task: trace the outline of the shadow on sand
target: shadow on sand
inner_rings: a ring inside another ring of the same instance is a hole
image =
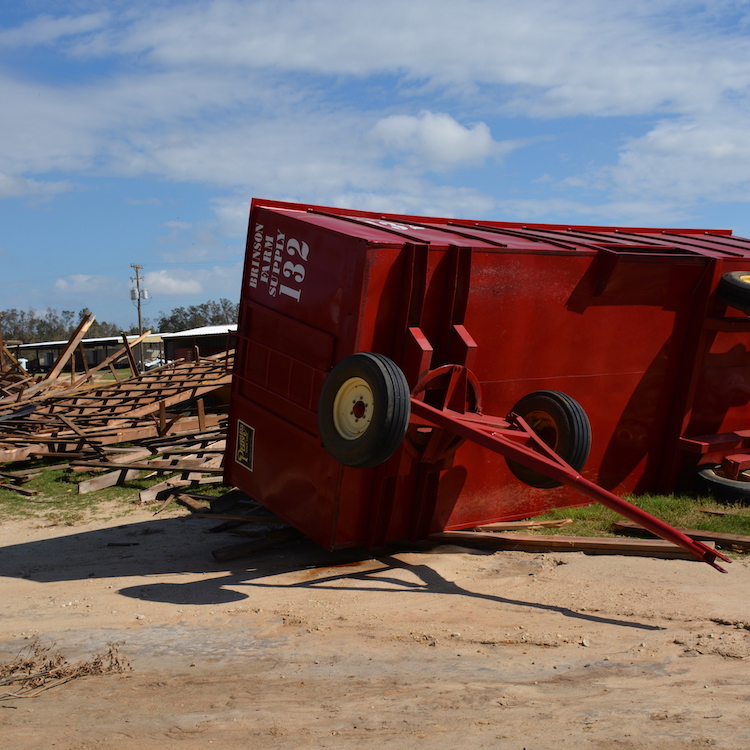
[[[590,622],[644,630],[660,630],[664,628],[639,622],[608,618],[557,606],[473,591],[448,580],[428,564],[411,564],[398,558],[395,550],[370,551],[359,548],[327,552],[305,537],[229,564],[212,559],[211,550],[229,544],[226,534],[206,534],[216,521],[187,516],[128,524],[115,527],[64,534],[45,539],[0,547],[0,577],[20,577],[41,583],[91,579],[143,578],[142,584],[118,589],[122,596],[182,605],[212,605],[240,601],[249,597],[248,591],[258,587],[288,590],[297,588],[343,590],[364,592],[387,591],[393,595],[421,592],[428,594],[479,599],[498,604],[560,613],[565,616]],[[151,577],[181,574],[206,574],[208,578],[183,582],[150,582]],[[439,548],[442,553],[467,553],[486,556],[493,553],[449,546]],[[296,581],[272,580],[280,574],[317,571]],[[417,580],[405,581],[396,572],[408,570]],[[367,562],[365,570],[358,564]],[[410,549],[403,546],[398,551]]]

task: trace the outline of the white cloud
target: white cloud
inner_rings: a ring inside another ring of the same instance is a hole
[[[650,197],[670,195],[672,199],[692,202],[699,200],[732,201],[750,201],[750,117],[728,112],[717,112],[711,116],[698,118],[683,118],[660,121],[647,135],[629,140],[622,152],[617,165],[609,171],[617,193]]]
[[[122,284],[111,277],[82,274],[72,274],[62,278],[58,278],[55,282],[54,287],[58,292],[89,294],[97,295],[102,293],[121,292],[122,288]]]
[[[18,176],[10,175],[0,172],[0,199],[12,197],[29,197],[44,198],[73,190],[76,186],[72,183],[65,181],[38,181]]]
[[[331,0],[218,0],[153,8],[129,23],[85,38],[79,48],[80,54],[138,56],[166,69],[245,70],[355,77],[386,74],[443,86],[464,87],[467,98],[475,96],[480,86],[513,86],[509,107],[538,116],[645,113],[657,108],[704,111],[726,91],[747,88],[750,72],[745,62],[750,44],[738,23],[738,8],[717,4],[716,13],[731,12],[733,26],[709,30],[694,3],[667,0],[623,4],[586,0],[540,0],[498,3],[485,0],[348,0],[342,3]],[[674,21],[675,16],[686,19],[681,29]]]
[[[106,11],[75,16],[54,17],[44,14],[38,16],[16,28],[0,30],[0,47],[12,48],[42,44],[48,44],[62,38],[81,35],[102,28],[110,17]]]
[[[234,196],[232,197],[218,197],[211,200],[213,210],[217,218],[219,230],[224,237],[244,237],[247,233],[251,198]]]
[[[377,122],[371,131],[372,136],[386,146],[400,151],[411,152],[419,159],[424,161],[429,168],[440,169],[476,164],[512,148],[506,144],[500,144],[493,140],[489,127],[483,121],[468,127],[463,126],[448,114],[423,111],[418,116],[402,115],[392,115]]]
[[[146,287],[148,288],[150,295],[185,295],[203,293],[203,287],[199,280],[195,278],[195,273],[178,270],[170,271],[164,270],[146,272],[144,278]]]
[[[217,266],[210,268],[198,268],[189,270],[177,269],[162,269],[145,273],[144,279],[145,285],[148,289],[151,302],[165,306],[173,303],[160,300],[160,297],[191,297],[195,300],[199,294],[202,300],[220,298],[239,299],[243,263],[239,262],[224,266]]]
[[[637,208],[645,195],[670,211],[676,200],[745,200],[749,166],[747,98],[750,87],[750,44],[746,6],[717,0],[705,9],[687,0],[634,0],[626,5],[595,0],[533,0],[497,3],[486,0],[346,0],[210,0],[169,4],[128,3],[105,13],[38,17],[16,28],[0,30],[0,48],[56,44],[67,65],[96,66],[103,59],[112,71],[59,86],[0,75],[0,97],[11,116],[0,118],[0,195],[50,195],[73,188],[70,182],[37,178],[51,172],[157,178],[219,186],[247,197],[215,199],[216,234],[239,236],[245,232],[249,196],[272,197],[454,213],[446,193],[423,175],[485,164],[536,142],[523,138],[496,140],[498,116],[512,114],[535,118],[646,115],[659,118],[649,132],[626,143],[615,166],[572,177],[562,187],[576,186],[600,192],[603,205]],[[498,198],[455,187],[453,206],[491,210]],[[376,107],[365,97],[386,91]]]

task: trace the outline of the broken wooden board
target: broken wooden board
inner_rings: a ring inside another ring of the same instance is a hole
[[[167,495],[173,494],[176,489],[187,487],[193,485],[199,485],[215,483],[222,483],[222,477],[211,477],[192,479],[186,479],[174,477],[145,490],[139,492],[139,504],[146,504],[165,499]]]
[[[207,461],[194,460],[172,461],[164,459],[154,459],[147,461],[138,462],[86,461],[73,461],[71,465],[87,468],[111,469],[120,468],[166,472],[179,472],[188,471],[192,472],[218,475],[223,474],[223,469],[212,465]]]
[[[741,550],[750,550],[750,536],[693,529],[678,528],[677,530],[695,540],[713,542],[718,546],[725,549],[730,548]],[[651,533],[636,523],[624,522],[615,522],[612,527],[620,533],[631,534],[645,534],[651,537]]]
[[[703,513],[712,515],[727,516],[732,516],[736,517],[743,518],[750,520],[750,513],[741,513],[729,511],[716,510],[703,508],[699,508],[698,510]]]
[[[477,531],[511,531],[526,528],[557,528],[572,524],[574,519],[565,519],[538,521],[528,520],[530,521],[520,521],[502,522],[483,525],[475,527]]]
[[[196,514],[209,514],[210,508],[187,494],[183,493],[175,493],[173,497],[175,501],[184,506]],[[198,517],[209,517],[211,516],[206,516],[198,515]]]
[[[78,485],[78,494],[85,494],[116,485],[121,485],[125,482],[140,478],[141,471],[134,469],[121,468],[118,470],[112,471],[90,479],[82,481]]]
[[[669,542],[659,539],[625,539],[610,537],[581,537],[554,535],[506,534],[487,532],[455,531],[447,531],[429,535],[429,541],[469,546],[497,550],[511,550],[533,552],[554,552],[577,551],[589,554],[630,555],[661,558],[696,559],[688,551]]]
[[[28,489],[15,484],[9,484],[5,482],[0,482],[0,489],[18,492],[20,494],[27,496],[33,496],[39,494],[37,491]]]

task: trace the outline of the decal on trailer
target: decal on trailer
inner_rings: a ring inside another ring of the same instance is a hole
[[[254,441],[255,429],[238,419],[237,424],[237,441],[235,459],[237,463],[242,465],[250,471],[253,471],[254,447]]]
[[[302,291],[301,287],[305,277],[309,251],[309,246],[304,242],[292,237],[287,238],[285,234],[277,229],[267,229],[261,224],[257,224],[254,231],[250,266],[249,287],[254,288],[265,286],[269,296],[285,295],[299,302]]]

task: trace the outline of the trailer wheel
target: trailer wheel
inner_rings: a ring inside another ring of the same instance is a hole
[[[357,353],[342,360],[331,372],[325,382],[320,396],[318,410],[318,423],[321,439],[328,453],[344,465],[356,468],[369,468],[386,461],[399,447],[406,433],[410,417],[410,390],[404,374],[392,360],[377,353]]]
[[[539,391],[526,395],[510,410],[524,419],[545,444],[551,447],[562,459],[577,471],[582,469],[588,457],[591,445],[591,429],[587,415],[579,403],[569,396],[559,391]],[[513,475],[530,486],[541,488],[561,487],[561,483],[511,460],[506,461]]]
[[[735,480],[729,478],[724,475],[720,464],[699,466],[695,479],[694,488],[697,495],[709,495],[722,502],[750,502],[750,477],[748,472],[741,472],[740,476],[748,478]]]
[[[719,298],[729,306],[750,315],[750,271],[736,271],[723,274],[717,287],[717,294]]]

